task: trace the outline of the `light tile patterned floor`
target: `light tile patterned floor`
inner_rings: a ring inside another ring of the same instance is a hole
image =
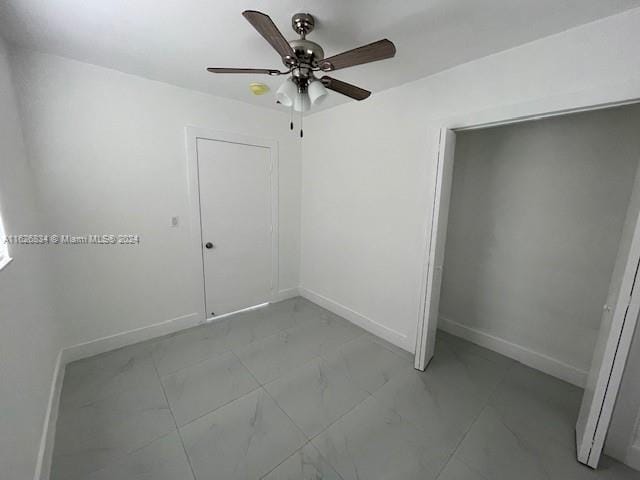
[[[638,479],[640,474],[605,457],[598,472],[588,469],[575,461],[573,431],[582,390],[450,335],[440,334],[435,357],[425,373],[412,368],[412,356],[304,299],[295,298],[160,339],[129,347],[68,365],[64,379],[51,480],[258,480],[391,480]]]

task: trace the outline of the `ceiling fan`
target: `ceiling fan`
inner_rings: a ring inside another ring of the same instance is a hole
[[[328,93],[328,89],[357,100],[363,100],[369,97],[371,92],[356,86],[325,75],[319,78],[315,76],[315,72],[329,72],[353,66],[381,60],[393,57],[396,52],[394,44],[387,38],[326,58],[320,45],[305,38],[315,27],[315,19],[310,13],[295,13],[292,18],[292,28],[301,38],[287,41],[269,16],[258,11],[248,10],[241,13],[276,51],[281,58],[287,70],[247,68],[206,68],[210,73],[267,74],[272,76],[290,75],[277,91],[276,98],[279,103],[301,113],[324,100]],[[292,120],[290,129],[294,129]]]

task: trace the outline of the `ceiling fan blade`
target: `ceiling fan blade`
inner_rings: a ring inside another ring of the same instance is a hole
[[[206,69],[211,73],[234,74],[258,74],[279,75],[285,73],[278,70],[267,69],[247,68],[222,68],[210,67]]]
[[[290,58],[295,58],[295,54],[291,46],[268,15],[254,10],[245,10],[242,14],[265,39],[280,55],[283,59]]]
[[[363,100],[367,98],[371,95],[371,92],[356,86],[324,75],[321,79],[322,84],[327,88],[336,92],[347,96],[357,100]]]
[[[347,51],[322,60],[318,63],[322,71],[331,71],[366,63],[377,61],[393,57],[396,52],[395,46],[389,39],[385,39]]]

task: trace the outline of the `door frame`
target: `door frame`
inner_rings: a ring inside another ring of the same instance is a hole
[[[480,129],[578,113],[640,103],[640,86],[631,87],[626,84],[617,91],[611,87],[568,95],[558,98],[545,99],[525,104],[511,105],[494,109],[442,119],[438,123],[438,139],[434,138],[434,144],[439,147],[434,151],[436,170],[429,191],[433,192],[432,203],[425,213],[424,222],[423,262],[421,270],[414,367],[419,370],[425,370],[431,358],[422,358],[421,353],[427,351],[429,331],[435,333],[439,316],[435,318],[436,325],[429,325],[428,317],[430,297],[432,290],[431,277],[429,273],[431,259],[435,256],[437,229],[433,224],[434,212],[440,205],[443,200],[442,193],[451,190],[442,186],[443,178],[441,171],[453,167],[454,158],[450,158],[451,165],[442,165],[447,159],[442,155],[440,141],[448,130],[455,132]],[[617,349],[611,363],[610,378],[601,400],[601,409],[598,421],[592,426],[594,443],[601,449],[610,421],[621,382],[625,364],[630,350],[635,325],[637,321],[637,316],[632,319],[633,325],[619,327]],[[595,459],[589,454],[588,459],[578,451],[579,460],[595,468],[599,452]],[[638,264],[631,255],[624,271],[630,268],[636,268]],[[632,243],[640,243],[640,230],[634,230]],[[640,286],[635,285],[632,291],[633,295],[640,295]],[[453,183],[453,174],[447,180]]]
[[[214,321],[237,312],[207,318],[205,276],[202,229],[202,221],[200,201],[200,186],[197,144],[198,139],[210,140],[245,145],[268,148],[270,157],[271,224],[272,255],[271,253],[272,273],[270,301],[276,301],[279,288],[279,191],[278,142],[273,139],[250,136],[242,134],[193,126],[185,126],[185,133],[187,156],[187,187],[189,206],[189,222],[191,245],[195,256],[192,261],[194,278],[201,291],[201,321]]]
[[[435,121],[437,136],[433,138],[436,148],[432,153],[433,163],[436,167],[435,174],[427,188],[433,194],[431,203],[425,211],[423,218],[422,261],[419,280],[419,301],[416,320],[415,353],[414,368],[424,371],[429,359],[421,366],[417,355],[426,346],[426,340],[421,333],[430,330],[426,327],[426,320],[428,294],[431,290],[429,279],[430,260],[434,254],[435,245],[432,240],[437,232],[433,231],[433,212],[440,204],[443,189],[438,174],[443,171],[445,166],[440,164],[440,140],[447,129],[456,132],[507,125],[535,120],[640,103],[640,84],[631,87],[626,83],[617,87],[600,88],[577,94],[568,94],[561,97],[553,97],[521,104],[503,106],[498,108],[469,113],[463,113]],[[447,168],[453,168],[452,164]]]

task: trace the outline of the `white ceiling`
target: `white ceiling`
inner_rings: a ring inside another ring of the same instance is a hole
[[[312,13],[317,19],[316,29],[308,38],[322,44],[327,56],[386,37],[396,44],[397,54],[394,59],[334,72],[333,76],[376,92],[414,80],[463,63],[638,6],[638,0],[317,0],[309,1],[277,0],[96,0],[3,0],[0,4],[0,31],[7,40],[17,45],[115,69],[193,89],[268,107],[284,109],[275,104],[273,92],[260,98],[249,94],[248,83],[261,80],[274,90],[284,78],[252,75],[213,75],[205,71],[206,66],[277,68],[282,67],[278,56],[241,15],[244,9],[255,9],[269,14],[287,38],[297,37],[290,26],[291,14],[300,11]],[[322,109],[351,100],[333,92]]]

